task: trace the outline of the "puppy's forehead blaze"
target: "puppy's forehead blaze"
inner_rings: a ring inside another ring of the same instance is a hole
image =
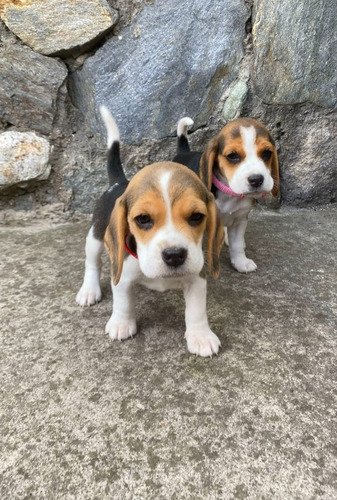
[[[155,168],[150,169],[146,167],[130,182],[126,194],[126,198],[130,222],[139,215],[144,214],[150,215],[161,226],[167,218],[167,210],[172,211],[176,204],[179,208],[177,213],[181,212],[185,218],[196,212],[207,214],[207,205],[210,195],[198,176],[183,166],[174,163],[170,163],[167,168],[162,168],[160,164],[155,164]],[[162,183],[163,175],[167,178],[167,182]]]
[[[241,127],[247,129],[251,127],[254,127],[256,135],[256,143],[259,139],[262,143],[263,140],[270,145],[274,146],[274,142],[268,131],[265,126],[261,123],[253,119],[249,118],[239,118],[234,120],[225,126],[220,132],[218,137],[219,149],[219,153],[222,154],[224,153],[225,149],[232,148],[242,148],[242,134]]]
[[[206,216],[208,212],[207,205],[209,198],[208,192],[197,176],[190,175],[183,170],[174,175],[174,172],[170,172],[169,180],[164,187],[160,182],[162,176],[154,172],[151,181],[144,178],[144,182],[137,183],[129,189],[127,201],[129,214],[128,219],[132,231],[138,241],[142,241],[144,245],[149,243],[155,233],[171,221],[177,230],[190,240],[197,244],[202,236],[206,223],[206,219],[199,225],[192,227],[189,223],[188,219],[195,213],[200,213]],[[144,214],[149,215],[154,221],[153,227],[145,231],[138,227],[134,219],[138,216]]]

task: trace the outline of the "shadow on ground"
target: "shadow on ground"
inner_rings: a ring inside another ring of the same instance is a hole
[[[227,249],[223,250],[220,280],[209,279],[208,308],[211,327],[220,338],[223,346],[218,356],[212,359],[196,358],[187,352],[184,337],[184,302],[180,292],[158,293],[139,288],[137,308],[139,332],[133,340],[111,343],[103,331],[111,312],[111,297],[108,259],[104,263],[102,303],[82,311],[75,303],[75,296],[83,278],[84,242],[88,224],[80,223],[49,228],[42,227],[2,228],[0,232],[1,270],[1,447],[0,497],[4,499],[24,498],[115,499],[332,499],[337,497],[336,272],[337,206],[326,209],[255,213],[249,224],[247,237],[248,255],[258,264],[258,272],[242,276],[229,267]]]

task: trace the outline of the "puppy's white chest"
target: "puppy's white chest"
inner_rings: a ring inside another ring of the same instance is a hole
[[[179,289],[183,287],[183,277],[171,277],[151,279],[147,278],[143,275],[139,281],[140,284],[152,290],[163,292],[167,290],[174,289]]]
[[[221,219],[225,227],[229,227],[238,219],[244,219],[248,214],[252,207],[252,200],[248,198],[242,198],[230,196],[220,192],[216,200],[216,204],[219,210]]]

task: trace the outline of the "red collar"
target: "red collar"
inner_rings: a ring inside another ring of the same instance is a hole
[[[127,236],[132,233],[128,230],[124,237],[124,247],[127,252],[132,256],[137,259],[138,259],[138,255],[130,249],[127,243]]]
[[[216,177],[214,173],[212,175],[212,182],[214,186],[224,193],[235,197],[245,198],[246,197],[244,194],[240,194],[236,193],[228,186],[223,183]],[[254,198],[261,198],[265,197],[269,193],[263,193],[263,194],[252,197]]]

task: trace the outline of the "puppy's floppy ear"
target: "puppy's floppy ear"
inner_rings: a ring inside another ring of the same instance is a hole
[[[219,274],[220,267],[219,258],[221,249],[224,242],[224,228],[212,193],[208,193],[209,198],[208,205],[207,223],[206,227],[207,233],[207,244],[208,264],[210,272],[213,277],[217,278]]]
[[[111,262],[111,271],[113,284],[118,285],[122,271],[124,259],[124,239],[128,229],[127,218],[127,211],[126,200],[124,196],[117,199],[110,218],[109,224],[106,230],[104,238],[104,242],[109,253]]]
[[[273,189],[272,190],[272,195],[276,197],[279,191],[279,165],[277,152],[275,147],[275,149],[273,153],[271,167],[271,175],[274,181]]]
[[[211,190],[212,184],[212,176],[214,165],[218,152],[219,144],[218,137],[216,137],[210,141],[207,146],[200,160],[200,164],[199,173],[201,179],[210,191]]]

